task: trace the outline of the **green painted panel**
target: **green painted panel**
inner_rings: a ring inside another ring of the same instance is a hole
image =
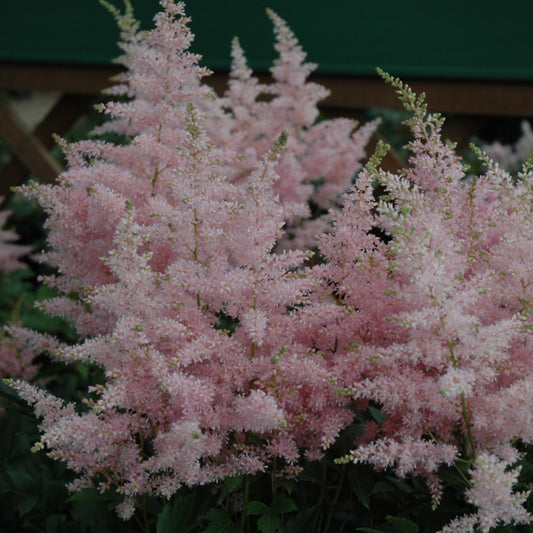
[[[265,7],[271,7],[287,21],[300,40],[310,60],[319,64],[319,73],[372,75],[377,65],[396,75],[485,79],[533,80],[533,53],[531,23],[533,12],[533,0],[450,0],[444,1],[420,0],[328,0],[189,0],[186,10],[193,20],[191,26],[197,37],[193,49],[204,56],[204,64],[218,70],[228,70],[231,37],[238,35],[253,68],[266,71],[274,57],[272,29],[265,12]],[[107,64],[118,52],[115,42],[119,34],[112,18],[96,0],[0,0],[0,60],[95,64]],[[159,4],[157,0],[132,0],[137,15],[142,21],[142,27],[148,28]]]

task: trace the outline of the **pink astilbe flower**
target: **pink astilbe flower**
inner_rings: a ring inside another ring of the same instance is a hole
[[[336,387],[354,401],[378,404],[386,416],[384,422],[363,438],[345,460],[364,461],[381,468],[390,467],[401,477],[411,474],[426,476],[436,501],[439,484],[434,482],[439,466],[459,458],[471,462],[475,490],[466,494],[466,499],[478,508],[481,527],[486,529],[491,503],[485,505],[477,495],[492,490],[488,477],[481,474],[488,456],[505,467],[516,461],[514,441],[533,442],[530,408],[533,379],[531,321],[533,246],[533,174],[528,166],[516,181],[487,159],[488,173],[468,180],[452,147],[441,140],[442,118],[427,113],[425,103],[398,80],[385,76],[396,87],[412,117],[408,122],[414,136],[409,168],[398,175],[377,168],[383,151],[380,147],[346,197],[342,211],[333,213],[334,232],[319,239],[319,249],[328,262],[312,270],[322,288],[315,291],[311,305],[300,312],[303,336],[313,338],[313,345],[324,354],[329,370],[337,376]],[[525,498],[511,493],[517,475],[506,481],[506,495],[500,495],[506,523],[529,521],[521,505]],[[387,192],[379,202],[374,199],[371,184],[375,179]],[[495,495],[493,513],[499,509]]]
[[[31,251],[31,246],[16,244],[19,237],[16,233],[4,227],[10,214],[10,212],[6,210],[0,210],[0,270],[9,273],[26,266],[20,262],[20,258]],[[1,204],[4,198],[0,197],[0,202]]]
[[[34,377],[37,371],[37,366],[33,364],[35,353],[22,342],[13,337],[6,331],[0,331],[0,377],[22,378],[28,380]],[[26,265],[20,261],[21,257],[31,252],[32,246],[16,244],[19,237],[15,232],[3,228],[11,212],[4,210],[0,210],[0,271],[7,274],[19,269],[26,268]],[[4,199],[0,198],[0,203]]]
[[[305,62],[306,56],[293,33],[284,21],[274,11],[266,10],[273,23],[276,39],[275,49],[279,55],[271,69],[272,83],[260,83],[247,66],[245,55],[237,39],[233,40],[232,51],[233,60],[228,89],[221,102],[227,111],[225,119],[212,122],[219,134],[220,142],[227,144],[244,156],[232,165],[229,174],[236,180],[244,179],[269,149],[275,139],[285,130],[289,133],[287,148],[281,156],[277,171],[280,177],[274,187],[286,209],[286,219],[292,223],[290,230],[295,236],[293,244],[286,242],[287,246],[302,247],[311,245],[318,228],[308,229],[308,199],[312,198],[321,207],[328,208],[335,204],[337,197],[348,188],[365,155],[364,149],[377,124],[372,122],[356,131],[356,122],[346,119],[329,119],[316,123],[319,112],[317,104],[329,95],[329,91],[318,84],[306,80],[316,66]]]
[[[35,358],[35,352],[26,346],[17,339],[9,337],[6,333],[0,331],[0,377],[5,378],[21,378],[27,380],[31,380],[36,374],[38,367],[33,362]]]
[[[521,124],[521,136],[511,145],[507,144],[503,144],[498,140],[484,147],[485,152],[497,163],[503,167],[507,172],[516,172],[533,153],[533,131],[530,122],[524,120]]]
[[[308,203],[310,197],[321,206],[330,207],[338,196],[348,188],[365,155],[364,148],[377,125],[373,121],[357,131],[355,122],[347,119],[326,120],[315,124],[319,112],[317,103],[329,95],[328,89],[306,80],[317,65],[305,62],[306,56],[293,33],[282,19],[269,9],[268,14],[273,22],[278,56],[271,70],[273,83],[261,84],[248,68],[245,55],[236,38],[232,45],[232,64],[228,89],[220,99],[202,80],[210,71],[198,65],[199,56],[186,51],[194,37],[186,27],[187,19],[180,4],[162,3],[165,9],[155,17],[160,32],[140,32],[130,10],[121,20],[124,56],[117,60],[130,72],[118,79],[124,82],[109,90],[109,94],[135,96],[136,108],[133,116],[129,104],[112,102],[100,108],[116,119],[95,130],[100,133],[109,132],[131,135],[155,129],[154,134],[166,124],[176,128],[184,126],[182,109],[184,100],[195,105],[203,118],[203,127],[217,146],[223,147],[234,155],[221,161],[223,172],[231,182],[245,181],[284,130],[289,133],[288,142],[276,169],[280,179],[273,185],[283,207],[285,220],[292,223],[291,233],[306,235],[305,223],[310,215]],[[175,16],[181,16],[181,29],[170,35]],[[153,151],[146,161],[158,158]],[[306,237],[305,244],[312,242],[312,235]]]
[[[483,453],[478,456],[470,473],[472,485],[466,492],[467,501],[475,506],[478,510],[475,515],[469,515],[456,519],[442,529],[440,533],[451,533],[455,532],[468,533],[476,531],[476,526],[484,533],[488,533],[492,528],[499,525],[518,524],[529,524],[533,519],[532,515],[526,511],[523,506],[528,496],[528,492],[513,493],[513,487],[517,482],[520,469],[519,467],[509,469],[509,464],[504,460],[491,454]]]
[[[181,486],[205,483],[231,475],[264,470],[272,458],[281,457],[287,464],[296,463],[303,452],[316,458],[353,416],[329,384],[333,378],[319,354],[309,354],[289,310],[304,305],[314,282],[299,271],[308,254],[299,251],[274,253],[287,219],[289,203],[294,213],[306,213],[310,189],[296,198],[281,198],[280,172],[291,161],[299,174],[297,158],[291,150],[290,120],[282,121],[282,109],[265,145],[248,162],[251,168],[237,177],[229,172],[246,152],[241,138],[219,138],[226,122],[233,123],[241,111],[231,115],[201,79],[208,71],[198,66],[198,57],[186,51],[192,39],[182,4],[164,0],[152,31],[139,32],[130,11],[118,18],[124,37],[122,62],[128,69],[111,94],[126,95],[131,99],[100,106],[113,120],[103,129],[132,136],[130,144],[120,145],[99,141],[84,141],[64,146],[69,166],[56,185],[35,185],[21,188],[26,195],[36,197],[47,211],[50,249],[45,258],[58,272],[46,279],[61,295],[42,305],[50,313],[72,319],[81,340],[72,346],[52,346],[54,357],[67,362],[84,361],[100,366],[107,380],[91,389],[81,412],[20,381],[12,384],[43,419],[40,446],[80,475],[71,486],[72,490],[93,485],[102,490],[114,488],[126,496],[118,512],[125,518],[131,516],[135,495],[149,493],[169,497]],[[50,339],[34,334],[34,342],[50,350]],[[360,139],[345,141],[362,157]],[[45,399],[59,406],[49,412],[41,407]],[[295,90],[305,77],[289,82]],[[345,171],[351,176],[356,165]]]

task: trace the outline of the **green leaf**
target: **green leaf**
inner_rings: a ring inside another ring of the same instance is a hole
[[[419,533],[419,526],[415,523],[408,519],[398,517],[388,516],[387,515],[386,520],[393,525],[398,529],[400,533]]]
[[[380,424],[384,422],[386,418],[386,415],[379,409],[369,405],[368,410],[369,412],[377,423]]]
[[[243,488],[244,480],[243,476],[237,476],[235,477],[229,477],[224,480],[222,487],[221,495],[224,497],[230,494],[238,491]]]
[[[246,511],[247,515],[258,515],[263,514],[269,512],[269,507],[264,503],[259,501],[253,500],[255,501],[250,501],[247,507]]]
[[[37,482],[27,471],[24,467],[19,467],[10,471],[9,472],[9,476],[13,484],[18,491],[23,494],[27,494],[28,492],[35,491],[37,487]]]
[[[211,522],[203,532],[204,533],[239,533],[240,529],[231,519],[230,515],[225,511],[221,509],[216,509],[212,508],[203,516]]]
[[[173,506],[169,504],[167,504],[161,513],[158,518],[156,529],[157,533],[173,533],[175,530],[175,518]]]
[[[270,512],[267,512],[260,517],[257,522],[258,529],[262,533],[275,533],[277,530],[281,523],[281,518],[279,514]]]
[[[351,491],[357,498],[360,503],[368,510],[370,510],[370,497],[374,486],[376,482],[374,476],[369,472],[367,468],[362,468],[359,464],[357,467],[348,469],[347,475]]]
[[[157,533],[185,533],[196,527],[198,517],[201,513],[205,498],[203,493],[197,491],[192,494],[178,499],[172,502],[167,504],[159,515],[156,528]]]
[[[97,489],[87,488],[70,496],[67,500],[71,505],[71,513],[74,518],[82,523],[83,526],[88,527],[94,522],[95,517],[103,516],[107,514],[109,505],[112,503],[118,504],[122,500],[114,495],[107,493],[102,494]]]
[[[313,525],[320,514],[321,510],[321,505],[317,504],[300,512],[290,520],[280,529],[278,533],[308,533],[313,530]]]
[[[270,505],[271,512],[277,513],[281,514],[293,511],[298,511],[299,509],[292,499],[283,495],[279,495],[275,497]]]
[[[279,479],[277,482],[278,487],[284,489],[286,493],[290,496],[291,495],[293,491],[295,486],[295,482],[291,480],[285,479]]]
[[[207,529],[204,529],[202,533],[241,533],[240,529],[235,523],[230,523],[222,525],[217,523],[213,523],[208,525]]]
[[[61,532],[60,525],[66,522],[66,516],[62,514],[56,514],[46,517],[45,533],[58,533],[60,530]]]
[[[35,508],[39,502],[39,498],[38,495],[34,495],[28,496],[24,495],[24,497],[20,499],[18,503],[18,507],[19,513],[21,517],[27,514]]]

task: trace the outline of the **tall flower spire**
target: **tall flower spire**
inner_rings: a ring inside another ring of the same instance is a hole
[[[335,232],[320,239],[320,250],[327,262],[313,270],[324,286],[311,307],[302,311],[316,346],[326,354],[337,376],[338,389],[356,402],[368,401],[381,406],[385,419],[381,425],[371,424],[346,460],[369,463],[379,469],[392,467],[400,477],[410,474],[426,476],[438,502],[440,486],[435,481],[440,465],[450,465],[457,459],[471,463],[473,487],[465,497],[478,508],[477,514],[461,520],[459,529],[447,528],[443,531],[472,531],[477,523],[484,532],[500,523],[523,523],[531,519],[522,506],[525,496],[512,490],[517,476],[506,471],[517,459],[515,441],[533,442],[529,405],[533,381],[529,347],[531,343],[531,266],[533,262],[530,223],[532,219],[532,169],[526,166],[517,182],[486,157],[487,174],[467,180],[455,150],[441,138],[441,117],[428,113],[425,102],[400,81],[381,73],[396,88],[407,110],[414,114],[407,123],[412,132],[410,167],[400,174],[382,171],[377,164],[384,150],[380,147],[346,197],[343,210],[334,214]],[[378,181],[387,193],[378,203],[371,193],[371,184]],[[479,495],[498,490],[490,505]],[[333,287],[335,300],[327,299]]]
[[[95,486],[101,490],[116,489],[126,497],[119,510],[125,518],[135,511],[134,497],[144,492],[169,497],[182,485],[200,484],[235,474],[262,471],[274,456],[293,463],[304,449],[315,455],[323,440],[331,440],[330,424],[319,405],[336,401],[318,357],[310,356],[297,340],[290,311],[304,304],[313,282],[299,271],[308,254],[301,252],[273,253],[290,213],[306,214],[311,187],[308,183],[293,199],[280,193],[293,194],[280,181],[290,178],[288,162],[299,180],[297,153],[291,147],[291,119],[279,117],[263,148],[255,152],[245,173],[231,173],[241,154],[247,155],[244,137],[213,126],[215,119],[237,124],[247,113],[227,107],[228,97],[220,99],[201,81],[208,71],[198,65],[198,56],[187,51],[192,39],[182,3],[164,0],[152,31],[140,32],[130,11],[118,16],[124,39],[122,63],[128,68],[110,94],[129,96],[99,106],[112,120],[99,130],[128,136],[130,143],[120,144],[91,140],[64,146],[69,166],[56,185],[34,185],[20,188],[27,196],[36,197],[47,211],[50,251],[45,258],[58,272],[46,279],[61,295],[43,304],[50,313],[71,317],[79,336],[79,343],[53,347],[55,357],[67,362],[83,361],[100,366],[106,381],[90,389],[82,410],[25,383],[12,382],[43,420],[40,446],[80,475],[71,488]],[[234,73],[246,82],[247,71],[236,47]],[[256,98],[241,103],[255,113]],[[313,394],[318,403],[306,401]],[[34,334],[35,344],[44,339]]]

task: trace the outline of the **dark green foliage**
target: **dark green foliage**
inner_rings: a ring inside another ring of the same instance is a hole
[[[106,533],[128,531],[126,525],[118,519],[112,509],[117,502],[117,498],[110,506],[110,496],[99,496],[100,499],[90,498],[91,494],[84,492],[70,497],[65,485],[72,477],[61,463],[48,459],[43,452],[31,453],[31,447],[38,438],[37,424],[30,409],[20,402],[6,386],[1,384],[2,404],[5,410],[0,419],[0,532],[32,532],[55,533]]]

